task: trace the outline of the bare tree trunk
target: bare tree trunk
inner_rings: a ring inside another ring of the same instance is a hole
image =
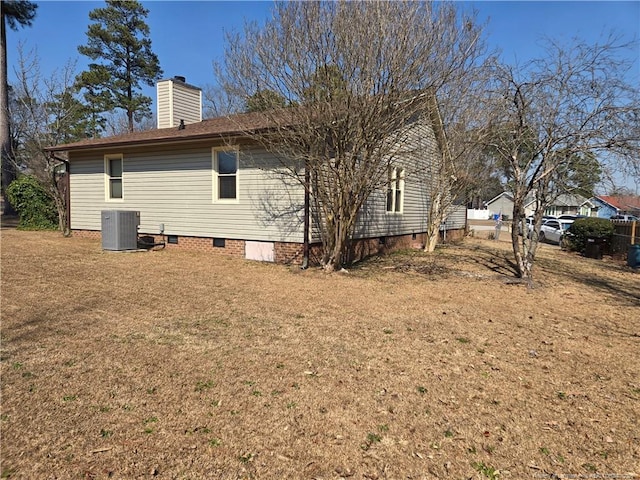
[[[336,271],[341,269],[346,259],[347,249],[349,241],[352,237],[353,229],[359,208],[350,203],[341,206],[335,214],[331,213],[327,215],[325,230],[327,235],[324,246],[324,251],[322,264],[325,270],[330,271]]]
[[[340,228],[336,229],[334,237],[330,243],[326,248],[324,264],[324,269],[328,271],[336,271],[341,269],[343,264],[342,258],[343,256],[343,251],[348,240],[347,235],[344,234],[344,229]]]
[[[55,203],[58,215],[58,223],[60,231],[64,237],[68,237],[71,233],[68,219],[67,196],[69,185],[69,173],[67,172],[62,179],[57,179],[55,173],[52,175],[51,190],[51,194]]]
[[[15,210],[11,204],[6,193],[6,189],[12,181],[16,179],[16,169],[12,151],[10,126],[8,102],[8,80],[7,63],[6,40],[6,30],[4,12],[0,21],[0,48],[1,52],[0,65],[0,131],[1,153],[1,182],[2,194],[4,198],[4,213],[10,215],[15,215]]]
[[[128,123],[128,132],[133,134],[134,130],[134,112],[131,107],[133,95],[132,83],[131,76],[128,71],[128,77],[127,98],[128,102],[127,103],[127,110],[126,108]],[[126,68],[129,69],[129,67]]]
[[[441,222],[443,217],[442,208],[442,192],[437,192],[429,207],[429,215],[427,229],[427,237],[425,241],[424,251],[430,253],[435,251],[439,238],[439,231]]]
[[[530,254],[530,250],[526,248],[527,241],[521,243],[517,228],[518,223],[515,219],[512,223],[511,240],[512,238],[512,247],[514,254],[517,272],[517,276],[522,279],[531,284],[532,280],[532,272],[533,262]],[[523,232],[523,236],[528,233]]]
[[[434,252],[439,240],[439,229],[432,228],[431,226],[427,232],[427,237],[425,243],[424,251],[428,253]]]
[[[539,241],[538,233],[541,227],[544,210],[541,208],[536,208],[533,219],[533,223],[531,231],[529,233],[525,218],[524,207],[527,189],[514,193],[514,201],[511,238],[512,238],[512,246],[517,272],[517,276],[527,283],[530,287],[533,286],[533,269],[537,248]],[[518,235],[519,227],[522,232],[522,236]]]

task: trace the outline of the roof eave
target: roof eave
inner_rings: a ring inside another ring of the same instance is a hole
[[[176,144],[189,143],[210,139],[214,139],[218,140],[228,138],[248,137],[247,133],[236,131],[219,132],[215,133],[204,133],[178,137],[141,139],[133,141],[127,140],[108,142],[96,144],[76,145],[62,145],[43,148],[45,152],[67,152],[97,150],[101,150],[125,147],[154,146],[155,145]],[[254,132],[258,133],[261,129]]]

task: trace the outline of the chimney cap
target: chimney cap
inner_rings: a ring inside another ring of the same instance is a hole
[[[182,76],[175,76],[172,77],[161,79],[156,82],[156,85],[163,83],[170,82],[181,87],[184,87],[200,91],[203,90],[199,87],[188,83],[186,83],[186,77]]]

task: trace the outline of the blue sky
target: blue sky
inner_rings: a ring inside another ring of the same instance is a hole
[[[514,2],[476,1],[457,3],[461,7],[467,9],[476,8],[480,21],[489,21],[486,30],[490,44],[501,49],[505,61],[522,63],[539,54],[539,42],[545,35],[565,42],[577,36],[589,41],[594,41],[614,29],[628,39],[640,39],[640,1],[614,2]],[[188,82],[200,86],[214,83],[211,62],[221,58],[224,46],[223,35],[224,30],[241,30],[245,20],[264,21],[269,15],[271,2],[181,1],[144,1],[144,5],[150,11],[147,21],[150,27],[153,49],[158,56],[166,77],[185,75]],[[103,6],[105,2],[69,1],[36,1],[39,6],[37,16],[32,27],[8,32],[9,73],[11,78],[16,59],[17,42],[22,42],[26,50],[36,48],[41,59],[42,74],[50,74],[54,69],[63,65],[70,59],[77,59],[79,70],[86,66],[86,58],[77,54],[77,46],[86,43],[86,31],[89,23],[88,14],[92,9]],[[636,61],[633,75],[640,83],[640,46],[631,53]]]
[[[462,9],[476,9],[480,22],[488,22],[485,29],[490,46],[501,50],[503,62],[522,64],[541,54],[540,43],[544,36],[568,43],[576,36],[588,42],[596,42],[613,30],[628,40],[640,40],[640,0],[619,2],[581,1],[480,1],[456,2]],[[189,83],[199,86],[214,84],[212,61],[221,59],[224,46],[224,30],[242,30],[244,20],[263,22],[270,14],[271,2],[187,1],[142,1],[149,12],[147,22],[150,28],[153,50],[158,55],[165,77],[184,75]],[[36,1],[39,6],[33,27],[7,32],[9,75],[11,83],[17,58],[17,46],[20,41],[26,51],[36,49],[41,60],[41,74],[46,77],[69,61],[76,58],[78,71],[86,69],[87,59],[78,54],[77,47],[85,43],[90,11],[105,4],[100,1]],[[640,86],[640,44],[628,53],[635,62],[629,80]],[[149,87],[143,91],[154,99],[156,89]]]

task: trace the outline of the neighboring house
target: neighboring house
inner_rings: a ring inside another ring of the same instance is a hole
[[[598,208],[598,217],[608,219],[615,215],[622,215],[626,214],[631,215],[640,216],[640,197],[634,196],[595,196],[591,200]]]
[[[577,194],[561,194],[556,198],[554,202],[545,209],[545,215],[559,216],[565,214],[591,216],[595,216],[596,211],[595,206],[589,199]]]
[[[48,148],[49,153],[68,152],[70,199],[70,227],[75,234],[99,237],[101,229],[101,212],[107,210],[124,210],[140,212],[138,233],[151,236],[157,241],[166,240],[169,247],[186,246],[209,251],[225,252],[253,259],[281,262],[300,262],[304,244],[310,245],[312,252],[319,252],[320,239],[317,227],[312,229],[309,238],[304,239],[304,189],[299,183],[282,174],[282,161],[247,138],[242,132],[268,128],[265,117],[259,113],[245,114],[188,122],[183,117],[199,119],[199,112],[185,113],[184,108],[200,109],[199,90],[194,87],[185,88],[184,79],[177,77],[159,83],[158,113],[170,127],[105,138],[93,139]],[[370,196],[359,217],[352,246],[352,260],[396,246],[407,247],[423,243],[427,217],[429,192],[427,181],[415,172],[423,171],[428,162],[439,161],[440,156],[433,126],[418,123],[409,130],[407,152],[390,171],[389,186]],[[464,231],[466,223],[465,209],[456,208],[446,222],[447,238],[451,239],[455,231]],[[180,95],[171,92],[172,87],[179,89]],[[170,112],[183,112],[178,116]]]
[[[564,194],[558,196],[553,203],[546,208],[544,214],[547,215],[557,216],[567,214],[591,216],[595,214],[595,206],[586,198],[579,195],[572,195]],[[511,193],[504,192],[487,202],[487,207],[491,215],[502,213],[510,218],[513,213],[513,197]],[[525,216],[530,216],[534,214],[535,210],[535,199],[533,194],[530,194],[525,198],[524,205]]]
[[[513,213],[513,209],[514,205],[512,193],[504,192],[485,203],[489,212],[490,217],[497,214],[502,215],[504,219],[510,219]]]
[[[591,197],[591,202],[598,207],[597,216],[600,218],[608,219],[615,215],[617,216],[619,208],[615,205],[609,202],[614,202],[608,197],[601,196]]]

